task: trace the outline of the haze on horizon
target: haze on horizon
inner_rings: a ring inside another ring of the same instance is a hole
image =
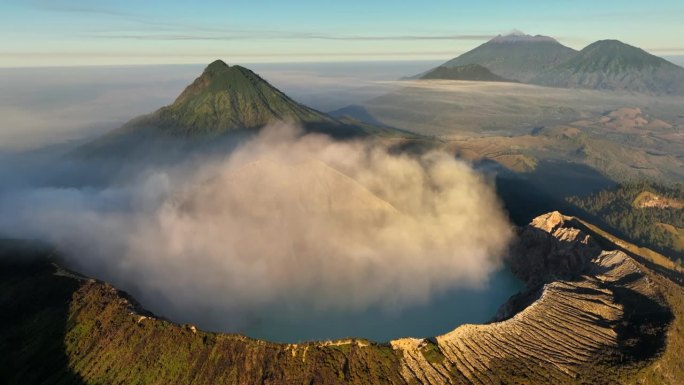
[[[82,0],[10,0],[4,3],[0,19],[0,33],[3,37],[3,46],[0,50],[0,67],[21,67],[206,63],[220,57],[235,63],[258,62],[302,62],[447,59],[466,51],[496,35],[517,30],[555,37],[565,45],[578,49],[598,39],[618,39],[660,56],[684,55],[684,47],[678,37],[684,35],[684,3],[674,0],[648,2],[611,0],[600,2],[581,1],[547,2],[528,0],[514,2],[500,1],[484,3],[435,0],[397,4],[388,0],[370,2],[355,0],[341,3],[306,1],[287,2],[265,1],[255,8],[254,3],[206,1],[198,8],[197,3],[184,0],[137,2],[130,0],[111,1],[105,4]]]

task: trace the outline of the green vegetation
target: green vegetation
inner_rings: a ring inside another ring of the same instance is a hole
[[[624,43],[617,40],[600,40],[589,45],[583,49],[571,59],[562,65],[561,68],[571,68],[576,71],[589,72],[603,71],[603,72],[616,74],[629,69],[641,70],[661,67],[672,68],[676,67],[675,65],[662,58],[655,56],[639,48]]]
[[[684,200],[684,184],[666,185],[648,182],[638,182],[621,185],[613,189],[604,190],[586,197],[571,197],[567,201],[583,211],[583,215],[593,221],[597,220],[606,225],[611,231],[628,240],[652,248],[676,259],[684,257],[684,212],[680,202]]]
[[[0,384],[316,384],[402,384],[399,356],[391,347],[362,340],[341,341],[337,344],[307,343],[294,345],[269,343],[236,335],[209,333],[197,330],[189,325],[179,325],[156,318],[138,307],[130,297],[107,284],[78,276],[58,268],[48,258],[49,250],[34,248],[25,252],[24,243],[0,240],[0,365]]]
[[[165,107],[150,115],[133,121],[134,126],[151,126],[183,133],[198,133],[219,132],[244,128],[260,127],[277,120],[301,123],[331,123],[335,121],[324,114],[299,104],[292,100],[249,69],[239,66],[229,66],[218,59],[209,65],[205,70],[176,100],[172,105]]]
[[[427,361],[432,364],[440,364],[444,361],[446,357],[441,353],[438,346],[433,342],[428,340],[420,349],[420,351]]]
[[[591,44],[583,49],[566,62],[541,74],[532,81],[534,83],[553,86],[617,90],[626,90],[658,94],[680,94],[684,92],[684,69],[659,57],[650,54],[642,49],[634,47],[616,40],[602,40]]]
[[[241,66],[229,66],[222,61],[218,60],[209,65],[197,79],[183,91],[173,103],[149,114],[135,118],[124,125],[72,151],[72,156],[90,158],[111,158],[124,159],[128,162],[141,159],[157,161],[166,157],[175,160],[192,153],[218,151],[224,154],[240,142],[249,139],[267,124],[282,122],[294,124],[307,132],[322,133],[338,139],[342,139],[375,136],[385,139],[410,140],[420,138],[420,135],[386,126],[363,123],[347,119],[336,119],[296,102],[255,73]]]

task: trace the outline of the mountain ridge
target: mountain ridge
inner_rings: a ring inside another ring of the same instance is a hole
[[[453,68],[468,65],[480,65],[491,71],[494,75],[524,83],[563,88],[581,88],[602,90],[635,92],[656,95],[684,95],[684,68],[646,51],[614,39],[599,40],[578,51],[563,45],[551,37],[540,35],[533,36],[520,33],[514,33],[507,35],[499,35],[479,46],[430,70],[412,78],[419,78],[442,67]]]
[[[542,85],[570,88],[585,88],[617,91],[622,90],[645,93],[658,94],[677,94],[684,93],[684,69],[662,58],[651,54],[640,48],[629,45],[618,40],[611,39],[596,41],[584,48],[566,62],[539,75],[531,82]]]
[[[479,64],[488,69],[493,73],[504,78],[524,82],[528,82],[538,74],[559,64],[570,58],[577,51],[563,45],[551,37],[539,35],[535,36],[516,34],[500,35],[461,55],[444,63],[442,66],[449,67],[455,67],[472,64]]]

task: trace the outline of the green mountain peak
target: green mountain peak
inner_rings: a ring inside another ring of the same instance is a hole
[[[77,148],[74,152],[75,156],[119,157],[123,154],[141,154],[130,156],[145,158],[157,141],[167,151],[170,137],[199,137],[225,138],[244,130],[258,129],[275,122],[284,122],[299,125],[307,132],[319,132],[338,138],[345,138],[370,135],[403,136],[412,135],[389,127],[381,127],[344,119],[339,120],[296,102],[252,71],[239,65],[230,66],[221,60],[216,60],[207,66],[203,72],[172,103],[153,112],[133,119],[121,127],[112,131],[93,141]],[[184,147],[178,151],[191,151]],[[180,142],[171,145],[176,147]]]
[[[602,67],[603,70],[614,71],[623,71],[630,68],[641,69],[647,68],[668,67],[673,65],[665,60],[649,53],[641,49],[622,42],[618,40],[600,40],[593,43],[581,50],[577,56],[568,62],[569,66],[578,65],[581,61],[584,66],[594,66],[595,71]]]
[[[231,67],[222,60],[218,59],[208,65],[204,71],[204,73],[209,74],[213,74],[226,70],[230,68]]]
[[[666,94],[684,94],[684,69],[662,58],[651,54],[640,48],[629,45],[618,40],[600,40],[589,45],[580,51],[570,59],[558,66],[540,74],[532,81],[537,84],[560,87],[584,88],[636,92],[661,95]]]
[[[297,103],[251,70],[237,65],[230,66],[221,60],[216,60],[207,66],[201,75],[181,93],[171,105],[163,107],[152,114],[136,119],[128,124],[135,126],[155,127],[171,133],[191,134],[196,133],[219,133],[237,129],[261,127],[275,121],[286,121],[298,123],[328,123],[334,120],[319,112]]]

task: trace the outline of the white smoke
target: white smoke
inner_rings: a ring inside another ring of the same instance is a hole
[[[44,239],[55,243],[78,268],[133,292],[145,306],[168,317],[224,330],[240,326],[250,314],[258,313],[274,304],[294,304],[309,311],[338,311],[376,306],[393,309],[426,301],[433,295],[457,287],[475,287],[483,284],[500,265],[512,232],[496,196],[488,184],[467,165],[440,151],[419,156],[393,155],[382,145],[363,141],[336,142],[323,135],[305,135],[288,125],[274,125],[263,130],[258,136],[225,159],[206,160],[198,167],[180,167],[152,172],[125,185],[101,190],[44,188],[3,195],[0,207],[6,214],[0,221],[0,233]]]

